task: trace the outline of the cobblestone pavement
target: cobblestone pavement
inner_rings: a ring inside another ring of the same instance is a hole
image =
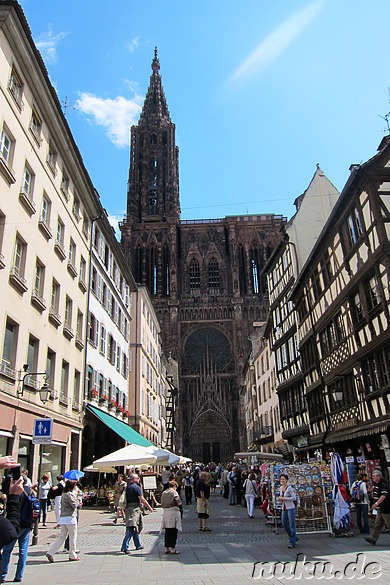
[[[30,546],[27,564],[23,581],[26,585],[46,584],[53,585],[69,583],[73,585],[121,585],[127,583],[151,585],[223,585],[251,583],[286,583],[286,574],[279,574],[275,567],[276,562],[289,562],[288,571],[292,570],[299,554],[296,573],[291,580],[309,578],[310,572],[309,562],[332,561],[333,571],[339,571],[335,578],[350,582],[347,577],[353,575],[353,566],[348,567],[349,573],[343,577],[343,572],[348,563],[355,562],[357,554],[362,553],[355,570],[356,576],[362,577],[359,583],[368,583],[372,576],[368,571],[375,569],[372,564],[363,575],[361,567],[365,555],[365,564],[376,562],[381,574],[374,582],[381,584],[390,583],[390,565],[388,558],[390,534],[383,534],[375,547],[371,547],[357,534],[352,538],[334,538],[326,534],[301,535],[296,549],[288,549],[286,535],[281,528],[276,535],[272,528],[265,526],[263,512],[256,508],[254,520],[249,519],[245,508],[238,506],[229,506],[226,500],[218,494],[212,496],[212,517],[209,522],[211,533],[199,532],[194,504],[184,507],[183,532],[179,534],[177,547],[181,554],[176,556],[164,554],[163,536],[159,531],[162,509],[144,516],[145,525],[141,537],[144,551],[133,551],[129,557],[119,552],[125,530],[123,525],[113,525],[113,514],[102,508],[86,507],[81,511],[78,534],[79,562],[68,562],[68,555],[60,550],[56,555],[54,564],[48,563],[45,556],[48,547],[57,535],[53,512],[49,512],[48,528],[39,530],[39,545]],[[7,580],[12,582],[14,576],[16,556],[13,555]],[[309,568],[299,573],[303,560]],[[315,576],[319,577],[319,567]]]

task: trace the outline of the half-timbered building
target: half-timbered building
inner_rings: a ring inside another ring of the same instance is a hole
[[[305,387],[311,430],[309,448],[322,447],[325,451],[333,444],[341,454],[353,452],[368,457],[386,453],[379,448],[387,443],[385,436],[389,422],[390,359],[389,332],[390,208],[390,135],[383,139],[375,156],[363,164],[351,166],[351,174],[320,236],[299,276],[291,297],[299,313],[299,341],[303,382]]]
[[[276,387],[280,404],[280,415],[283,429],[282,438],[295,447],[301,448],[307,444],[310,429],[306,403],[304,378],[301,371],[296,312],[291,297],[291,292],[302,267],[305,263],[316,240],[326,222],[333,207],[340,194],[318,166],[308,189],[295,201],[297,212],[286,226],[283,239],[275,249],[265,268],[268,282],[271,324],[270,341],[271,348],[275,355],[276,371]]]

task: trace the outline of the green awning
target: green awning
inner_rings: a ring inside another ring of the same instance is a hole
[[[88,404],[87,409],[91,411],[96,417],[128,443],[135,444],[144,447],[152,446],[153,444],[140,434],[134,430],[131,426],[119,420],[113,416],[105,412],[100,409]]]

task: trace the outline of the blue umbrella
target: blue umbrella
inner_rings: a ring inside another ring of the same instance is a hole
[[[83,471],[75,470],[71,470],[64,473],[63,478],[69,480],[73,480],[77,481],[85,475]]]

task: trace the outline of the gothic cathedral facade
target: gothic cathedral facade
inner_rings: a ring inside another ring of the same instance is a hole
[[[162,330],[164,352],[179,361],[179,388],[176,410],[177,450],[197,461],[225,462],[231,460],[235,452],[244,447],[243,421],[240,412],[240,391],[243,385],[243,369],[251,348],[249,339],[254,323],[265,322],[268,315],[268,298],[262,269],[278,240],[286,218],[275,214],[260,215],[228,216],[222,219],[181,221],[179,190],[179,153],[175,141],[175,126],[171,120],[162,84],[159,61],[155,50],[149,87],[138,124],[131,129],[130,163],[127,200],[127,213],[121,225],[121,244],[136,281],[148,287]]]

